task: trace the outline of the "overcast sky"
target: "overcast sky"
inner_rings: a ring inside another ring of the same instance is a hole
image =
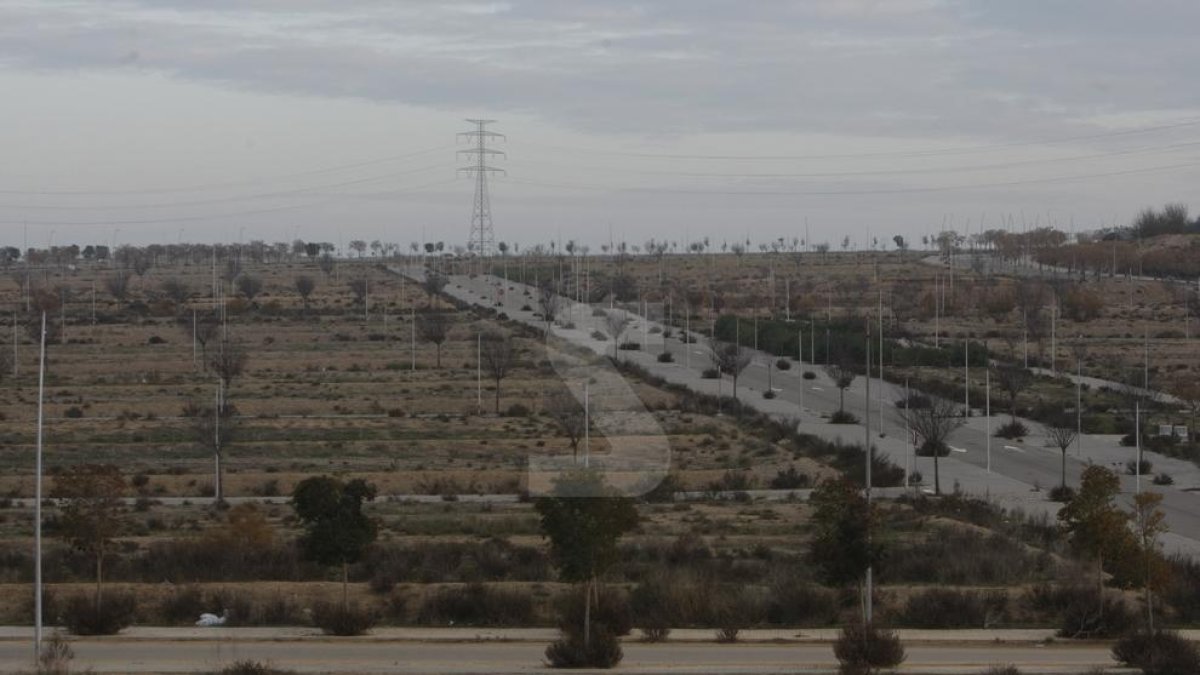
[[[673,0],[657,2],[541,0],[522,2],[243,0],[86,1],[0,0],[0,243],[16,245],[306,239],[466,242],[471,211],[473,180],[454,171],[468,162],[455,138],[469,116],[495,119],[507,156],[491,162],[508,172],[491,183],[496,238],[525,245],[561,238],[599,245],[609,239],[732,240],[808,237],[812,242],[919,236],[936,230],[1050,224],[1079,230],[1126,222],[1143,206],[1192,200],[1200,171],[1200,97],[1196,85],[1200,4],[1194,0],[831,0],[804,2]]]

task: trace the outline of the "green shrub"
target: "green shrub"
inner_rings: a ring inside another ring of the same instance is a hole
[[[781,358],[776,361],[775,365],[778,370],[783,371],[787,371],[791,369],[792,365],[791,361],[787,359]]]
[[[801,377],[805,380],[812,380],[816,379],[816,374],[812,371],[805,371]]]
[[[671,363],[675,361],[673,354],[670,352],[661,352],[657,357],[657,361],[661,363]]]

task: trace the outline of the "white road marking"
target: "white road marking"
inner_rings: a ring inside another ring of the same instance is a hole
[[[813,391],[825,391],[821,388],[816,386],[814,386],[810,388]]]
[[[1012,450],[1017,452],[1024,453],[1024,450],[1018,447],[1010,445],[1006,445],[1005,444],[1004,449]]]
[[[967,451],[966,449],[960,448],[953,446],[949,446],[948,444],[949,449],[954,452],[962,453],[966,453]]]

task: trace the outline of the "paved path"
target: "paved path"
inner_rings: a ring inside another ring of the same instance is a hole
[[[238,660],[265,661],[274,666],[306,673],[397,673],[498,674],[544,672],[544,642],[467,642],[451,645],[426,642],[401,642],[356,638],[297,640],[228,639],[135,641],[118,637],[71,640],[76,657],[72,667],[100,673],[182,673],[213,672]],[[620,673],[739,673],[759,675],[778,673],[830,672],[837,666],[829,643],[790,643],[721,644],[670,641],[653,645],[626,640]],[[1114,666],[1107,644],[916,643],[906,646],[908,658],[900,673],[975,674],[994,664],[1015,664],[1025,673],[1083,673],[1097,666]],[[0,671],[8,673],[30,668],[30,644],[25,641],[0,640]]]
[[[1035,515],[1057,513],[1058,505],[1047,500],[1045,491],[1061,481],[1061,452],[1047,442],[1038,422],[1022,420],[1033,433],[1020,443],[993,438],[988,432],[1008,419],[994,410],[992,417],[976,416],[950,437],[951,455],[939,462],[943,492],[956,488]],[[797,419],[800,431],[824,438],[862,445],[868,433],[863,425],[830,425],[824,420],[839,407],[839,392],[819,365],[804,363],[785,372],[767,368],[775,358],[756,351],[754,362],[738,380],[739,399],[776,417]],[[681,384],[701,393],[731,395],[731,378],[703,379],[700,372],[710,365],[709,351],[703,342],[684,344],[677,339],[662,339],[662,324],[629,312],[632,323],[622,339],[642,343],[644,350],[619,352],[622,357],[671,382]],[[1162,538],[1168,551],[1200,556],[1200,469],[1188,462],[1146,452],[1156,471],[1173,474],[1174,486],[1153,488],[1164,493],[1163,506],[1171,531]],[[904,423],[892,402],[903,397],[904,388],[872,377],[870,404],[872,419],[871,439],[878,451],[901,465],[922,473],[923,482],[917,489],[931,489],[935,477],[932,458],[913,458]],[[522,305],[536,306],[536,289],[487,275],[451,277],[444,291],[463,301],[504,311],[510,318],[544,330],[545,324],[531,311],[522,311]],[[1080,472],[1089,462],[1123,469],[1124,463],[1133,459],[1134,449],[1121,447],[1115,436],[1083,435],[1079,449],[1071,448],[1067,460],[1067,482],[1077,484]],[[612,354],[612,341],[593,339],[593,331],[607,332],[603,318],[594,316],[590,305],[565,301],[559,322],[574,323],[575,328],[553,327],[554,335],[600,354]],[[845,408],[863,420],[866,415],[865,378],[859,376],[845,393]],[[1137,487],[1134,476],[1122,476],[1122,488],[1128,501]],[[424,271],[413,268],[395,268],[397,272],[420,280]],[[659,363],[656,356],[664,351],[672,352],[674,363]],[[775,399],[763,398],[769,380]],[[816,379],[802,380],[803,371],[813,371]],[[1148,478],[1142,479],[1142,487],[1151,488]],[[804,343],[809,344],[813,336],[804,334]],[[972,407],[978,411],[980,401],[972,401]]]

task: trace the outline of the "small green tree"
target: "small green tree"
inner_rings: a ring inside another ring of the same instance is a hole
[[[51,494],[60,501],[59,533],[71,546],[93,558],[95,574],[95,606],[98,613],[101,608],[104,558],[124,524],[124,505],[122,499],[127,485],[118,467],[110,464],[85,464],[70,467],[56,477]]]
[[[1072,546],[1079,552],[1092,557],[1096,563],[1096,578],[1098,598],[1103,607],[1104,566],[1107,558],[1114,558],[1128,551],[1131,536],[1127,526],[1128,516],[1119,509],[1115,501],[1120,491],[1119,477],[1112,471],[1103,467],[1093,465],[1086,468],[1082,474],[1080,489],[1058,514],[1059,525],[1067,535]]]
[[[637,527],[640,518],[632,498],[622,496],[605,484],[601,475],[594,471],[578,470],[565,475],[556,482],[553,493],[536,501],[535,508],[540,516],[543,535],[550,540],[551,558],[564,581],[585,585],[585,606],[583,627],[583,642],[586,650],[590,644],[592,598],[598,595],[596,589],[597,578],[621,558],[618,543],[621,536]]]
[[[1164,588],[1169,580],[1169,567],[1161,554],[1159,539],[1160,535],[1168,530],[1165,520],[1165,515],[1161,509],[1162,495],[1154,492],[1143,492],[1135,495],[1131,521],[1138,541],[1139,565],[1144,589],[1147,614],[1147,627],[1150,632],[1155,631],[1153,602],[1155,592]]]
[[[817,571],[818,577],[824,584],[842,587],[852,584],[858,585],[861,594],[866,570],[876,565],[881,558],[882,547],[871,535],[878,519],[874,507],[868,503],[860,488],[844,478],[823,480],[810,495],[810,503],[814,510],[811,522],[813,532],[809,545],[808,558]]]
[[[316,476],[301,481],[293,492],[291,504],[306,530],[300,541],[305,558],[326,566],[341,565],[343,588],[343,609],[348,608],[348,567],[361,558],[366,548],[377,538],[377,523],[363,512],[363,503],[374,499],[376,495],[375,487],[360,479],[344,482],[331,476]]]

